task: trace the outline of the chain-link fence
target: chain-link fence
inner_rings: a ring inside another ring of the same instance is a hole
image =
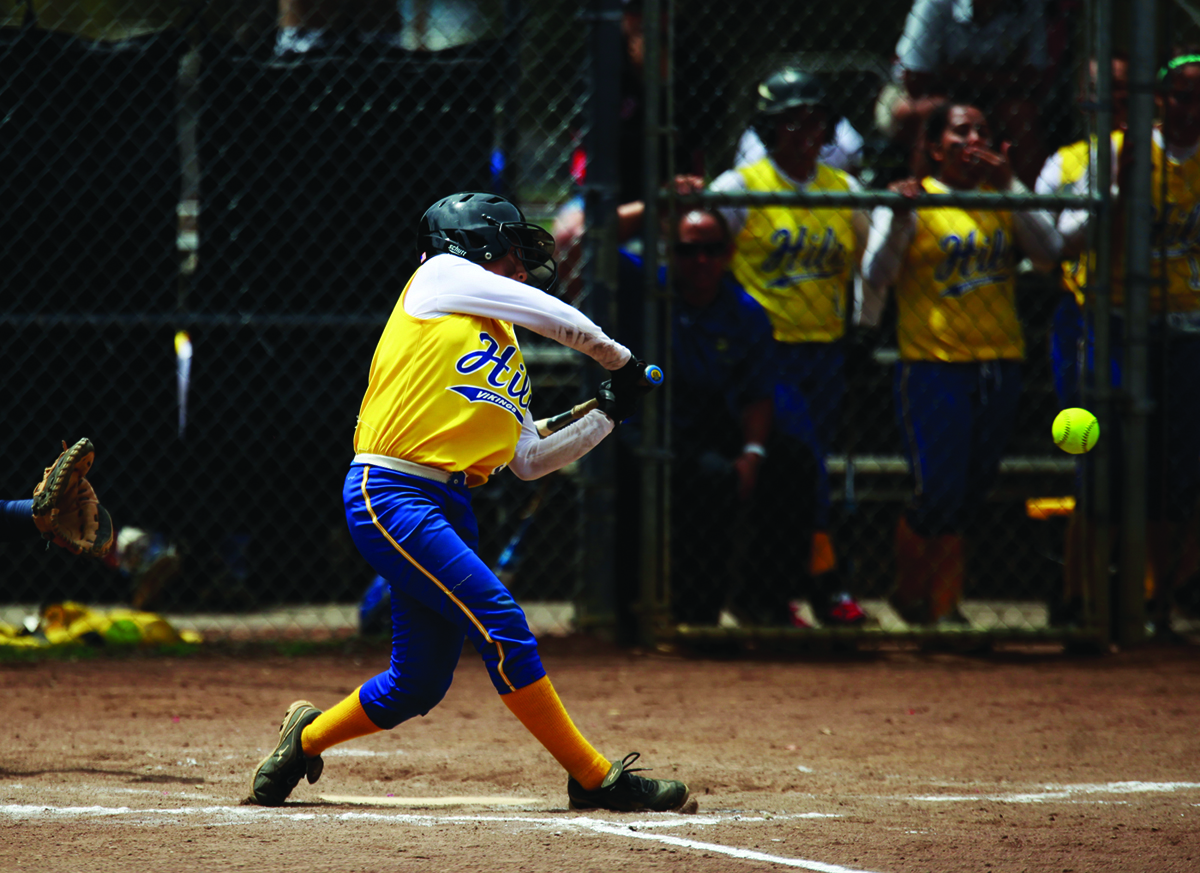
[[[665,97],[677,145],[702,142],[690,129],[689,95],[729,93],[722,138],[704,143],[709,194],[666,201],[662,231],[671,293],[658,295],[661,328],[649,345],[672,355],[675,392],[656,438],[673,449],[670,474],[644,492],[648,510],[670,504],[669,591],[643,578],[643,592],[682,640],[795,639],[814,628],[859,636],[962,633],[1029,639],[1177,634],[1196,615],[1194,452],[1170,434],[1186,428],[1189,285],[1178,266],[1192,245],[1182,225],[1157,235],[1150,261],[1176,277],[1150,293],[1147,358],[1122,345],[1136,284],[1090,260],[1087,251],[1108,250],[1108,143],[1101,148],[1096,130],[1125,129],[1132,52],[1145,88],[1155,79],[1159,99],[1157,142],[1173,137],[1181,146],[1169,174],[1146,113],[1123,149],[1121,132],[1111,142],[1112,155],[1152,154],[1156,215],[1189,214],[1195,194],[1182,166],[1196,143],[1182,105],[1191,101],[1176,70],[1195,62],[1186,35],[1197,26],[1190,12],[1133,10],[1137,26],[1112,40],[1110,5],[1061,2],[1009,3],[1002,9],[930,1],[843,10],[836,23],[813,13],[754,29],[742,11],[701,19],[716,47],[743,25],[751,30],[713,65],[721,80],[677,67]],[[1053,446],[1049,426],[1061,409],[1082,404],[1102,410],[1111,443],[1079,463]],[[678,38],[676,58],[698,45],[683,3],[677,20],[664,19],[661,34]],[[1067,198],[984,202],[971,192],[1026,190]],[[695,170],[678,148],[657,168],[660,180]],[[752,304],[730,289],[704,291],[726,263]],[[755,424],[756,401],[774,389],[772,429]],[[774,379],[756,380],[761,345],[772,345]],[[1148,446],[1138,441],[1140,408],[1156,410]],[[1125,230],[1148,241],[1150,228],[1132,217]],[[719,217],[687,214],[698,203],[717,207]]]
[[[174,614],[238,613],[240,620],[212,622],[214,632],[356,629],[357,605],[373,576],[348,539],[339,496],[372,350],[399,293],[414,268],[416,219],[433,200],[457,190],[501,190],[546,225],[572,192],[568,166],[586,98],[581,28],[572,5],[407,0],[396,4],[284,3],[5,4],[0,10],[0,127],[6,170],[3,185],[3,322],[8,375],[4,406],[7,494],[28,495],[32,475],[52,459],[59,439],[90,436],[99,451],[93,479],[119,528],[120,568],[76,560],[36,543],[5,545],[6,601],[22,606],[57,600],[133,604]],[[546,603],[540,628],[563,632],[581,582],[579,477],[567,471],[532,489],[505,474],[477,498],[485,556],[496,562],[535,498],[553,506],[553,523],[531,531],[501,568],[517,595]],[[579,400],[579,363],[571,355],[526,336],[526,355],[540,388],[534,411],[544,414]],[[282,609],[264,624],[245,615]]]
[[[1032,189],[1051,158],[1109,118],[1108,102],[1086,97],[1098,15],[1113,17],[1110,5],[1057,0],[991,5],[899,0],[836,11],[774,10],[705,2],[577,4],[512,0],[410,0],[88,4],[0,2],[0,154],[4,154],[1,321],[9,373],[3,401],[6,495],[24,496],[61,439],[90,436],[99,450],[94,482],[119,527],[120,566],[83,561],[33,543],[3,545],[7,601],[17,611],[54,599],[137,604],[214,634],[353,633],[372,573],[349,542],[339,497],[371,351],[415,263],[415,220],[434,199],[455,190],[493,190],[511,197],[558,239],[565,295],[638,351],[666,360],[670,389],[591,461],[530,484],[503,473],[474,495],[485,556],[528,610],[538,632],[565,632],[588,620],[628,638],[803,634],[805,625],[873,636],[966,630],[1023,636],[1094,634],[1106,621],[1091,582],[1063,586],[1069,501],[1078,492],[1076,464],[1047,437],[1056,411],[1099,395],[1070,371],[1074,297],[1026,218],[1010,209],[918,210],[893,262],[866,259],[873,234],[888,239],[886,197],[853,200],[916,172],[936,179],[927,192],[1005,185],[1005,170],[943,179],[942,165],[991,166],[1004,140],[1013,174]],[[641,201],[647,184],[680,175],[707,185],[734,242],[731,272],[750,294],[722,316],[686,300],[697,267],[724,257],[707,238],[681,236],[678,203],[623,211],[615,229],[627,251],[614,261],[587,227],[595,204]],[[542,417],[586,397],[594,375],[576,355],[522,332]],[[815,170],[808,127],[822,111],[817,188],[851,198],[833,205],[754,203],[795,189]],[[1083,173],[1053,179],[1055,192],[1098,198],[1097,171],[1084,150]],[[667,240],[671,294],[660,294],[641,262]],[[987,128],[959,113],[927,139],[931,116],[944,101],[977,108]],[[958,283],[937,275],[938,242],[953,235]],[[773,425],[758,431],[746,408],[768,396]],[[796,74],[763,93],[760,84],[786,67]],[[857,311],[875,303],[879,319],[864,327]],[[906,578],[905,548],[924,556]],[[647,104],[671,123],[646,126]],[[911,307],[932,282],[939,299]],[[765,376],[753,353],[775,354]]]

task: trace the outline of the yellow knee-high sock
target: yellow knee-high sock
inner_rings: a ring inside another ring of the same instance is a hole
[[[361,686],[343,700],[322,714],[303,730],[301,737],[301,744],[304,754],[310,758],[319,755],[325,750],[335,745],[383,730],[379,726],[375,725],[363,709],[359,700]]]
[[[567,771],[574,778],[588,791],[599,787],[610,767],[610,762],[596,751],[574,725],[547,676],[501,697],[510,710]]]

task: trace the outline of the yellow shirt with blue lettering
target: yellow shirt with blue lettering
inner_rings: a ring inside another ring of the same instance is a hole
[[[1154,229],[1151,252],[1151,273],[1157,280],[1166,275],[1166,304],[1159,286],[1152,287],[1150,293],[1150,309],[1151,313],[1200,311],[1200,149],[1181,162],[1169,158],[1164,151],[1160,135],[1156,129],[1152,147],[1152,173],[1151,194],[1153,203]],[[1114,259],[1113,304],[1119,307],[1123,301],[1124,262],[1122,257]]]
[[[501,320],[450,312],[435,318],[416,318],[406,313],[403,300],[413,282],[410,278],[387,323],[372,360],[368,387],[362,402],[354,438],[354,452],[387,455],[449,472],[465,472],[468,487],[482,485],[496,469],[512,461],[524,418],[530,414],[531,384],[512,324]]]
[[[1152,177],[1150,190],[1153,206],[1153,233],[1151,249],[1151,274],[1156,281],[1150,290],[1149,307],[1152,313],[1200,313],[1200,150],[1181,160],[1168,158],[1164,150],[1160,131],[1156,128],[1152,143]],[[1124,252],[1117,250],[1112,262],[1112,305],[1122,307],[1124,300]],[[1079,288],[1087,288],[1087,270],[1080,264],[1075,267],[1073,277]],[[1165,300],[1161,289],[1164,276],[1166,288]],[[1114,133],[1114,149],[1118,143]]]
[[[1060,189],[1064,191],[1072,189],[1081,181],[1089,169],[1092,140],[1083,140],[1058,150],[1061,157],[1061,176]],[[1078,304],[1083,307],[1084,297],[1082,285],[1086,278],[1086,266],[1082,257],[1063,262],[1063,286],[1074,295]],[[1118,147],[1114,137],[1114,147]]]
[[[739,282],[768,312],[776,340],[789,343],[834,341],[844,336],[848,289],[857,252],[852,208],[802,208],[775,206],[749,208],[744,225],[735,240],[736,251],[730,268]],[[797,187],[779,171],[768,157],[737,169],[749,191],[795,191]],[[815,179],[807,186],[807,190],[851,191],[848,175],[818,162]]]
[[[1096,152],[1096,140],[1094,136],[1060,148],[1047,164],[1047,169],[1039,179],[1037,189],[1038,193],[1066,194],[1086,194],[1095,189],[1095,181],[1088,178],[1091,173],[1091,163]],[[1084,303],[1084,294],[1087,283],[1088,260],[1094,261],[1094,253],[1088,252],[1078,257],[1062,263],[1062,283],[1064,290],[1074,295],[1078,304],[1082,307]],[[1118,130],[1111,134],[1111,151],[1114,158],[1120,154],[1125,132]],[[1052,179],[1042,184],[1048,174]]]
[[[897,303],[897,337],[902,360],[961,362],[1024,358],[1024,340],[1015,305],[1015,267],[1013,221],[1009,212],[973,211],[955,208],[919,209],[916,233],[907,251],[894,289]],[[928,193],[946,193],[949,189],[929,176],[921,182]]]

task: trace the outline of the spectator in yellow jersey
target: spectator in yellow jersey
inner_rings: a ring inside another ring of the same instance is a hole
[[[906,621],[917,624],[967,625],[960,607],[965,569],[963,530],[991,486],[1010,434],[1021,392],[1021,365],[1026,349],[1014,301],[1016,245],[1038,265],[1049,270],[1061,255],[1061,237],[1047,214],[1036,212],[989,212],[946,207],[924,210],[876,208],[863,267],[868,289],[895,288],[900,359],[893,379],[897,412],[916,489],[899,522],[895,541],[898,578],[892,604]],[[894,183],[893,188],[907,195],[977,190],[1021,191],[1004,152],[993,149],[988,121],[976,106],[948,103],[932,111],[924,133],[931,176]],[[864,318],[873,321],[882,307],[882,294],[870,294]]]
[[[1084,348],[1083,308],[1090,255],[1086,250],[1086,213],[1066,209],[1057,216],[1059,229],[1065,230],[1060,299],[1054,313],[1049,339],[1050,360],[1056,393],[1063,408],[1083,405],[1080,379]],[[1096,190],[1097,137],[1093,136],[1060,148],[1045,163],[1036,182],[1035,191],[1040,194],[1088,194]],[[1080,560],[1092,539],[1091,525],[1081,508],[1072,514],[1068,523],[1064,561],[1063,595],[1050,604],[1050,623],[1056,626],[1077,626],[1083,622],[1084,567]],[[1114,180],[1127,122],[1128,88],[1128,60],[1117,52],[1111,62],[1112,127],[1111,146]],[[1080,104],[1091,116],[1096,99],[1097,64],[1092,59],[1080,87]]]
[[[1200,46],[1177,47],[1159,73],[1159,105],[1161,121],[1152,131],[1152,179],[1150,191],[1154,214],[1151,273],[1156,282],[1150,292],[1148,395],[1154,407],[1147,424],[1150,441],[1147,462],[1147,595],[1156,630],[1168,634],[1171,605],[1193,610],[1200,606],[1195,583],[1200,560],[1192,533],[1200,491],[1200,456],[1194,439],[1200,424]],[[1126,385],[1122,352],[1125,337],[1124,294],[1124,232],[1118,219],[1113,233],[1113,316],[1110,332],[1114,389]],[[1114,487],[1113,507],[1121,506],[1123,432],[1115,420],[1106,432],[1112,458],[1118,465],[1110,479]],[[1119,218],[1125,214],[1126,177],[1131,167],[1128,150],[1122,148],[1117,181],[1120,197],[1113,214]],[[1089,216],[1080,212],[1063,215],[1064,237],[1081,232]],[[1092,474],[1093,458],[1084,456],[1085,476]]]
[[[722,209],[735,240],[732,274],[746,291],[763,306],[771,320],[780,375],[775,397],[778,427],[804,443],[816,462],[818,476],[814,512],[817,528],[810,541],[808,571],[814,611],[822,624],[860,624],[867,616],[845,587],[830,532],[830,490],[826,458],[838,431],[845,388],[844,374],[846,322],[851,306],[850,289],[866,238],[869,217],[863,210],[773,206]],[[824,77],[787,66],[767,77],[758,87],[754,127],[768,154],[754,163],[733,168],[717,178],[710,188],[717,192],[857,191],[861,187],[850,175],[819,162],[820,150],[832,140],[838,120]]]
[[[1050,346],[1056,391],[1063,407],[1080,405],[1078,363],[1082,333],[1082,308],[1084,297],[1082,283],[1086,281],[1086,263],[1080,256],[1086,242],[1081,214],[1069,210],[1059,215],[1059,229],[1070,229],[1070,234],[1064,236],[1064,255],[1069,257],[1064,263],[1062,280],[1063,296],[1055,313]],[[1060,148],[1048,158],[1037,179],[1034,192],[1041,194],[1088,194],[1096,188],[1095,160],[1096,142],[1094,136]],[[1128,83],[1128,61],[1123,55],[1115,55],[1112,61],[1112,109],[1113,133],[1111,138],[1115,180],[1115,161],[1120,152],[1127,123]],[[1080,99],[1081,105],[1095,102],[1096,61],[1091,60],[1086,83],[1081,89]]]

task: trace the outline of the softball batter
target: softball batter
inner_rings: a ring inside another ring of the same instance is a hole
[[[437,201],[421,218],[418,247],[422,262],[401,295],[375,352],[353,442],[356,454],[345,481],[344,502],[349,529],[360,552],[390,584],[393,627],[391,665],[324,713],[305,700],[291,704],[281,726],[279,743],[252,775],[251,802],[279,806],[303,777],[314,783],[322,771],[321,753],[333,745],[393,727],[436,706],[448,690],[465,638],[475,646],[506,706],[568,771],[570,808],[668,811],[688,806],[689,790],[683,782],[643,778],[629,770],[637,752],[613,763],[596,751],[574,726],[548,678],[524,615],[502,583],[476,554],[478,532],[469,492],[506,465],[523,480],[543,476],[586,454],[636,408],[645,390],[640,381],[644,364],[577,310],[541,291],[554,285],[553,239],[504,197],[467,191]],[[530,414],[531,383],[513,328],[517,324],[586,354],[614,373],[598,392],[599,409],[547,438],[539,437]]]

